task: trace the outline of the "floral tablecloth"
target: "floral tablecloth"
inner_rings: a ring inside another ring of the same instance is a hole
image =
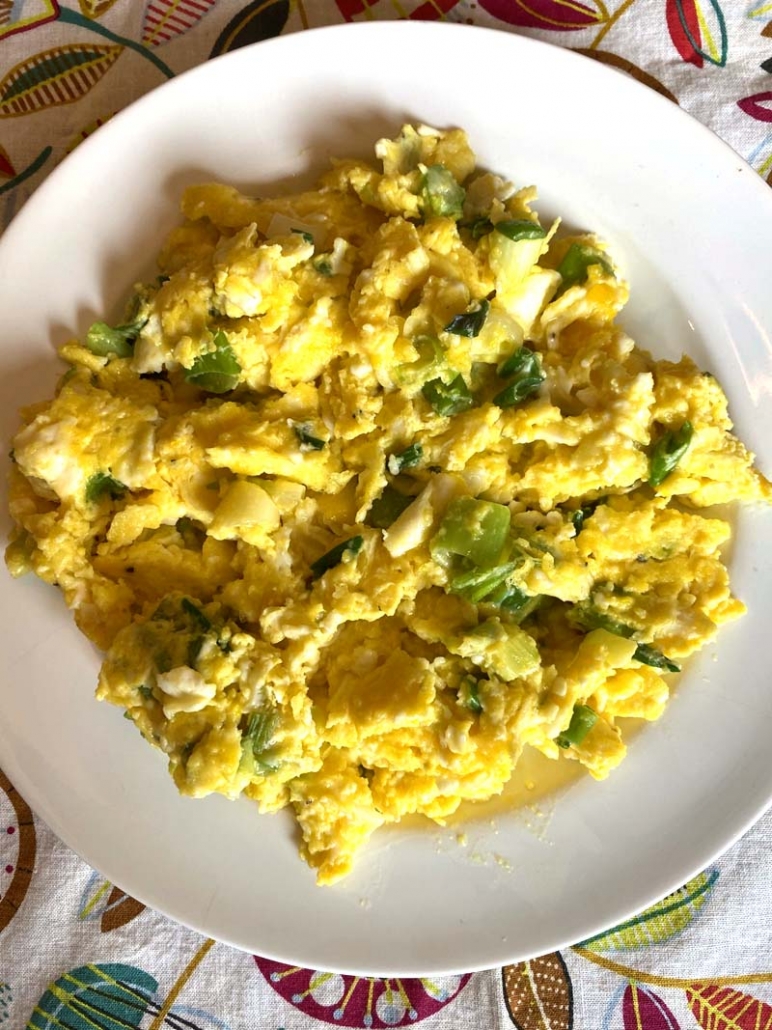
[[[81,1030],[211,1030],[413,1026],[451,1030],[515,1027],[526,1030],[771,1030],[772,1021],[772,816],[768,816],[713,866],[630,922],[560,953],[473,975],[416,979],[359,978],[281,965],[210,941],[145,908],[76,858],[31,811],[4,775],[0,772],[0,1027]],[[531,35],[573,49],[627,73],[680,104],[724,138],[772,185],[772,2],[755,0],[318,0],[0,0],[0,218],[4,226],[60,159],[130,101],[193,65],[245,44],[320,25],[380,19],[445,19]]]

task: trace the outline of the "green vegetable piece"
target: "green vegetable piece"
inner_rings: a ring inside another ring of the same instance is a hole
[[[317,579],[327,571],[340,563],[346,554],[357,555],[363,546],[363,537],[358,535],[336,545],[310,565],[313,579]]]
[[[587,736],[597,721],[598,717],[596,712],[588,706],[577,704],[574,708],[569,727],[555,739],[558,746],[564,749],[581,744]]]
[[[249,715],[246,727],[242,735],[242,755],[247,761],[255,763],[262,772],[274,772],[279,766],[279,762],[269,753],[280,720],[278,714],[273,711],[255,711]]]
[[[437,414],[447,416],[458,414],[470,409],[474,404],[474,399],[463,377],[459,374],[449,383],[445,383],[440,377],[425,383],[422,389],[423,395]]]
[[[312,261],[312,265],[317,272],[323,276],[328,277],[333,276],[333,270],[332,265],[328,257],[324,256],[320,256]]]
[[[458,694],[460,703],[471,711],[476,714],[480,714],[484,711],[479,695],[479,685],[477,680],[471,675],[467,675],[462,680],[459,686]]]
[[[505,220],[497,222],[494,227],[496,232],[500,233],[513,242],[524,240],[542,239],[546,237],[546,231],[536,222],[530,220],[520,219],[515,220]]]
[[[380,497],[373,502],[366,519],[367,524],[373,528],[388,529],[415,499],[415,497],[402,494],[392,486],[387,485]]]
[[[473,239],[477,240],[493,231],[494,226],[490,219],[486,216],[482,216],[467,222],[459,222],[460,227],[467,229],[470,233]]]
[[[467,338],[476,338],[482,330],[490,308],[489,300],[482,300],[474,310],[457,315],[444,328],[445,332]]]
[[[127,491],[127,487],[108,472],[97,472],[88,479],[85,490],[85,496],[87,503],[98,503],[105,495],[114,500],[119,499]]]
[[[199,355],[190,368],[185,371],[186,380],[204,391],[215,394],[222,394],[233,390],[239,383],[241,367],[224,333],[219,329],[214,336],[215,350]]]
[[[301,235],[306,242],[312,245],[315,243],[313,235],[309,232],[298,228],[292,228],[291,232],[295,234]]]
[[[441,164],[428,166],[421,179],[420,194],[424,217],[448,217],[457,220],[461,218],[463,211],[463,206],[466,195],[464,188],[459,184],[448,168]]]
[[[149,700],[153,697],[152,688],[145,684],[138,686],[138,691],[144,700]]]
[[[450,591],[459,595],[474,604],[480,603],[504,583],[509,575],[515,570],[516,565],[513,561],[487,570],[477,569],[454,576],[449,583]]]
[[[686,452],[693,438],[693,426],[689,421],[685,421],[678,429],[666,432],[654,446],[651,451],[649,459],[649,485],[656,488],[673,472]]]
[[[415,443],[407,447],[402,453],[390,455],[387,462],[388,471],[393,475],[396,475],[419,464],[423,457],[423,449],[420,444]]]
[[[539,605],[541,600],[539,596],[529,595],[519,588],[505,584],[486,599],[486,603],[493,604],[515,621],[519,623]]]
[[[590,604],[578,604],[573,606],[570,618],[577,624],[586,630],[601,629],[628,639],[632,638],[635,632],[633,628],[622,623],[612,617],[600,612]]]
[[[539,356],[526,345],[521,345],[497,368],[497,373],[502,379],[507,379],[513,376],[534,376],[541,371]]]
[[[584,244],[572,243],[557,270],[563,279],[556,296],[560,296],[570,287],[586,282],[589,267],[594,264],[599,265],[609,276],[614,276],[614,271],[609,261],[597,250]]]
[[[419,335],[412,342],[419,356],[416,361],[402,364],[396,367],[395,371],[396,377],[401,384],[406,385],[416,382],[423,382],[440,372],[443,368],[445,361],[445,354],[441,344],[436,337],[428,335]]]
[[[526,346],[521,346],[498,368],[499,377],[512,379],[508,385],[493,398],[493,403],[502,408],[515,406],[537,392],[546,377],[542,369],[539,355]]]
[[[459,653],[471,658],[483,668],[507,682],[535,671],[540,666],[540,658],[537,646],[532,637],[517,625],[501,623],[499,619],[490,619],[469,631],[463,641]]]
[[[295,424],[294,430],[299,442],[301,451],[317,451],[322,450],[327,442],[319,437],[313,435],[312,427],[307,424]]]
[[[457,498],[451,502],[436,534],[431,543],[432,557],[446,568],[454,555],[469,559],[474,565],[484,569],[490,569],[497,564],[510,529],[510,511],[503,505],[468,497]]]
[[[147,321],[146,317],[130,323],[111,327],[103,322],[96,322],[92,324],[87,333],[85,341],[86,346],[95,354],[99,356],[105,356],[113,354],[119,357],[130,357],[133,352],[133,345]]]
[[[641,643],[637,647],[633,655],[634,659],[642,663],[658,669],[673,672],[681,672],[680,666],[668,658],[661,652],[650,645]]]
[[[200,627],[206,631],[211,630],[212,623],[202,610],[187,597],[183,597],[181,601],[181,607]]]
[[[591,517],[599,506],[606,503],[607,497],[603,496],[582,506],[571,514],[571,521],[575,529],[576,535],[580,533],[586,520]]]

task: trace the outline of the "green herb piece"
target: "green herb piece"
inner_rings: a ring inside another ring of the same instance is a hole
[[[320,256],[312,261],[312,265],[317,272],[323,276],[328,277],[333,276],[333,268],[331,262],[327,256]]]
[[[326,441],[314,435],[310,424],[306,423],[304,424],[295,424],[294,430],[299,442],[301,451],[318,451],[324,449]]]
[[[317,579],[327,571],[340,563],[346,554],[357,555],[363,546],[363,537],[358,535],[336,545],[310,565],[313,579]]]
[[[138,691],[144,700],[149,700],[153,697],[152,688],[145,684],[138,686]]]
[[[315,243],[313,235],[308,231],[297,228],[292,228],[291,232],[295,234],[301,235],[306,242],[312,245]]]
[[[114,500],[119,499],[127,491],[127,487],[108,472],[97,472],[86,481],[85,496],[87,503],[98,503],[105,495]]]
[[[365,522],[373,528],[388,529],[415,499],[415,497],[402,494],[392,486],[387,485],[380,497],[373,501]]]
[[[567,730],[560,734],[555,739],[558,746],[564,749],[581,744],[587,736],[597,721],[598,715],[593,709],[586,705],[577,704],[574,708],[571,720]]]
[[[184,596],[181,601],[181,608],[203,629],[207,631],[212,628],[212,623],[202,610],[189,599]]]
[[[276,770],[280,764],[269,753],[280,720],[278,714],[273,711],[255,711],[249,715],[246,727],[242,735],[242,753],[244,757],[255,762],[262,772],[271,772]]]
[[[420,192],[423,213],[427,217],[448,217],[457,220],[461,218],[466,194],[464,189],[457,181],[448,168],[441,164],[428,166],[421,179]]]
[[[420,444],[414,443],[398,454],[394,454],[389,456],[387,463],[388,470],[392,475],[396,475],[419,464],[423,457],[423,449]]]
[[[185,371],[186,380],[204,391],[215,394],[222,394],[233,390],[239,383],[241,367],[224,333],[219,329],[214,336],[215,350],[199,355],[190,368]]]
[[[467,675],[462,680],[459,686],[458,694],[460,703],[471,711],[476,714],[480,714],[484,711],[479,695],[479,685],[477,680],[471,675]]]
[[[586,281],[589,267],[594,264],[599,265],[609,276],[614,276],[614,271],[609,261],[597,250],[584,244],[572,243],[557,270],[563,279],[556,296],[559,296],[572,286],[581,284]]]
[[[517,617],[515,621],[520,622],[540,604],[540,597],[529,595],[519,588],[505,584],[486,599],[486,603],[493,604],[503,612],[512,617]]]
[[[671,672],[680,672],[680,666],[668,658],[661,652],[655,648],[647,644],[638,644],[635,652],[633,658],[638,661],[654,668]]]
[[[498,374],[503,378],[511,378],[509,384],[493,398],[493,403],[502,408],[515,406],[538,391],[546,376],[541,366],[540,356],[526,346],[522,346],[499,367]]]
[[[590,604],[577,604],[572,607],[570,618],[573,622],[587,630],[600,629],[628,639],[632,638],[635,632],[634,628],[620,622],[612,617],[600,612]]]
[[[482,216],[472,220],[459,223],[459,226],[468,230],[474,240],[477,240],[493,231],[494,226],[490,219],[486,216]]]
[[[437,414],[448,416],[455,415],[470,409],[474,404],[474,399],[462,375],[458,374],[450,383],[445,383],[440,377],[425,383],[422,389],[423,395]]]
[[[451,502],[436,534],[430,544],[433,559],[445,567],[449,566],[454,555],[469,559],[477,568],[490,569],[497,564],[510,528],[510,511],[504,505],[463,496]]]
[[[476,569],[456,575],[450,580],[449,587],[450,591],[463,597],[474,604],[480,603],[504,583],[509,575],[515,570],[516,565],[513,561],[486,570]]]
[[[675,469],[686,452],[693,438],[693,426],[689,421],[685,421],[678,429],[666,432],[654,446],[651,451],[649,459],[649,484],[653,487],[659,486]]]
[[[113,354],[119,357],[130,357],[133,352],[133,345],[148,319],[142,318],[130,323],[111,327],[103,322],[96,322],[92,324],[87,333],[85,341],[86,346],[95,354],[99,356],[105,356]]]
[[[514,242],[518,242],[522,240],[527,240],[542,239],[546,237],[546,231],[536,222],[530,220],[520,219],[514,220],[505,220],[497,222],[494,227],[496,232],[500,233],[508,239]]]
[[[474,310],[457,315],[444,328],[444,332],[468,338],[476,338],[481,331],[487,317],[490,307],[489,300],[482,300]]]
[[[586,520],[593,515],[597,507],[606,501],[605,496],[582,506],[571,514],[571,521],[575,529],[577,535],[580,533]]]

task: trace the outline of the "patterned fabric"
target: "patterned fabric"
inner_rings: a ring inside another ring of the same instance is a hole
[[[520,1030],[764,1030],[772,1029],[772,816],[763,820],[713,866],[634,919],[563,952],[471,976],[413,979],[360,978],[286,966],[215,944],[149,910],[92,871],[51,834],[0,772],[0,1027],[83,1030],[242,1030],[301,1030],[328,1025],[369,1028],[411,1026],[451,1030],[516,1027]],[[209,58],[255,41],[315,26],[368,19],[447,19],[523,33],[570,47],[631,75],[680,104],[719,134],[772,185],[772,3],[757,0],[291,0],[68,0],[0,0],[0,222],[6,223],[61,158],[126,104],[181,71]]]

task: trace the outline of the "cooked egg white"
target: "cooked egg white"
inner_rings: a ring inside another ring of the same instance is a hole
[[[159,279],[137,286],[123,326],[97,325],[61,350],[68,367],[53,399],[26,410],[13,444],[10,504],[16,527],[5,558],[15,576],[30,570],[61,589],[82,631],[106,652],[96,694],[122,707],[146,739],[167,755],[171,774],[184,795],[248,795],[267,813],[291,806],[302,831],[302,854],[324,885],[341,878],[377,827],[418,812],[440,823],[463,804],[500,794],[526,746],[558,761],[577,761],[602,780],[626,754],[618,719],[659,719],[680,664],[742,612],[720,557],[730,526],[705,508],[732,501],[769,502],[770,487],[733,431],[721,386],[689,360],[657,362],[615,323],[629,293],[602,241],[541,224],[532,207],[536,193],[479,170],[464,132],[405,126],[396,138],[376,143],[376,163],[338,160],[313,191],[277,199],[255,199],[217,182],[193,187],[182,196],[183,224],[171,233],[159,256]]]

